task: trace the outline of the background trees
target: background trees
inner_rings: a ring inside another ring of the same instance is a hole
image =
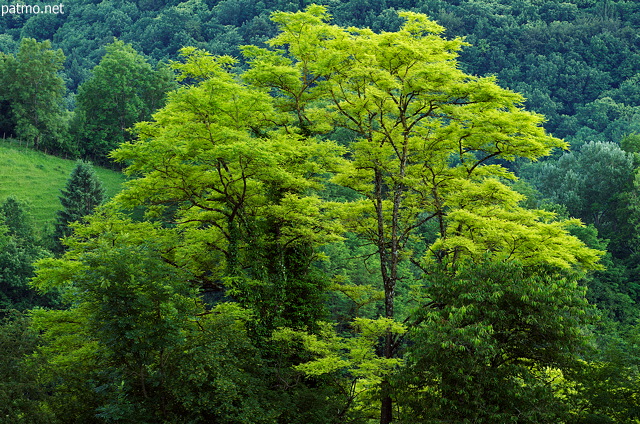
[[[594,142],[585,144],[578,150],[564,154],[556,161],[547,161],[536,166],[531,166],[525,175],[548,200],[566,206],[570,215],[579,218],[584,222],[595,226],[601,236],[611,240],[614,254],[621,257],[627,256],[631,251],[628,243],[633,241],[628,237],[630,229],[624,230],[629,212],[627,193],[631,192],[633,185],[635,168],[632,155],[624,151],[615,143]]]
[[[352,0],[331,1],[336,23],[343,26],[366,26],[376,31],[395,31],[403,24],[396,11],[409,10],[426,14],[447,28],[446,37],[464,36],[472,45],[460,52],[464,70],[473,75],[496,75],[502,85],[523,93],[527,108],[545,114],[548,120],[545,126],[549,132],[577,146],[590,141],[609,141],[612,134],[616,137],[638,130],[633,118],[639,105],[631,87],[640,70],[634,30],[640,11],[635,3],[622,0],[599,2],[570,1],[564,2],[534,2],[527,0],[511,0],[498,3],[487,1],[399,0],[361,4]],[[130,44],[153,64],[177,58],[179,49],[187,45],[205,49],[215,54],[227,54],[240,57],[240,45],[251,44],[260,46],[277,32],[276,25],[267,18],[275,10],[292,11],[305,6],[305,2],[268,1],[251,4],[241,0],[172,2],[103,1],[98,4],[76,0],[69,0],[65,15],[14,16],[1,23],[3,38],[0,48],[8,55],[23,37],[33,37],[39,41],[50,40],[55,48],[61,48],[67,57],[64,76],[69,90],[74,94],[104,55],[104,46],[116,37]],[[617,115],[604,126],[592,125],[596,122],[607,122],[606,115]],[[617,106],[612,109],[602,101],[611,98]],[[61,154],[69,154],[72,148],[60,150]]]
[[[52,299],[39,296],[28,284],[34,273],[33,263],[37,260],[46,256],[48,252],[40,244],[35,235],[29,220],[26,206],[14,197],[8,197],[0,206],[0,311],[0,316],[4,316],[6,310],[12,309],[23,311],[38,305],[43,306],[49,304]]]
[[[16,55],[1,54],[0,61],[2,69],[2,88],[0,96],[5,112],[10,112],[10,119],[4,119],[3,135],[14,136],[34,148],[58,154],[68,154],[72,152],[67,136],[68,117],[63,107],[63,97],[65,93],[64,81],[60,75],[65,58],[61,50],[52,50],[50,41],[39,42],[31,38],[23,38]]]
[[[162,106],[166,93],[172,86],[172,78],[167,69],[154,70],[131,46],[118,39],[105,47],[106,54],[92,71],[92,76],[78,88],[77,105],[75,113],[74,133],[78,140],[78,147],[81,155],[102,164],[109,164],[108,154],[119,145],[132,139],[130,131],[135,123],[149,119],[154,111]]]

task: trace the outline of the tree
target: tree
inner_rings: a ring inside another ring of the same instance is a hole
[[[68,239],[69,251],[59,260],[42,262],[36,284],[44,291],[51,285],[71,294],[78,290],[86,294],[70,311],[39,313],[35,323],[47,338],[43,353],[51,365],[68,356],[69,369],[46,366],[46,374],[62,384],[51,403],[58,411],[69,399],[66,394],[80,397],[74,414],[80,422],[98,408],[105,419],[115,419],[125,413],[142,418],[146,411],[157,411],[159,421],[200,414],[220,422],[267,422],[276,414],[284,422],[325,423],[327,414],[315,411],[328,410],[326,389],[303,381],[301,373],[290,371],[289,364],[300,361],[298,352],[283,352],[269,338],[274,327],[313,328],[324,313],[323,299],[327,281],[310,272],[318,243],[337,239],[335,223],[323,214],[327,209],[316,193],[326,169],[339,160],[337,145],[281,132],[274,126],[272,100],[262,91],[238,82],[227,66],[229,58],[215,59],[203,52],[187,49],[185,63],[175,65],[187,84],[171,96],[166,106],[154,115],[154,121],[138,124],[139,141],[123,144],[113,156],[130,164],[126,171],[137,177],[113,202],[111,209],[144,209],[145,221],[135,223],[113,214],[92,217]],[[105,383],[103,397],[87,395],[87,382],[104,382],[99,369],[112,373],[123,386]],[[258,379],[251,369],[258,357],[266,362]],[[270,385],[271,395],[249,394],[263,387],[257,381]],[[164,351],[178,362],[166,365]],[[203,402],[192,411],[180,413],[195,402]],[[139,333],[148,343],[129,339]],[[71,369],[87,370],[81,379]],[[229,335],[222,329],[222,320],[228,323]],[[263,399],[271,402],[256,412]],[[193,386],[173,383],[189,380]],[[237,349],[225,348],[237,343]]]
[[[14,309],[23,311],[38,305],[50,305],[53,299],[40,296],[27,284],[34,274],[33,262],[48,255],[47,251],[39,245],[28,218],[27,209],[24,203],[11,196],[6,199],[0,206],[0,309]]]
[[[77,221],[88,215],[105,200],[104,190],[91,164],[82,161],[78,161],[66,184],[65,189],[61,190],[62,195],[60,199],[63,209],[59,211],[54,231],[54,250],[61,253],[64,249],[61,239],[70,235],[72,230],[68,225]]]
[[[149,119],[154,111],[162,106],[167,92],[172,88],[172,76],[166,68],[154,70],[144,58],[129,45],[118,39],[105,47],[106,53],[97,66],[93,69],[91,77],[78,88],[76,115],[74,124],[78,139],[80,152],[82,156],[103,164],[109,163],[108,156],[109,152],[121,144],[133,138],[129,131],[135,123]]]
[[[586,269],[595,266],[599,254],[568,234],[566,228],[571,222],[553,221],[553,214],[519,207],[520,196],[499,180],[514,178],[496,159],[513,160],[517,157],[533,159],[549,154],[553,148],[566,148],[563,142],[545,134],[541,125],[543,117],[521,110],[522,96],[496,86],[494,78],[471,77],[459,70],[455,61],[456,53],[464,44],[460,39],[446,40],[439,35],[444,29],[420,14],[403,12],[406,23],[398,32],[377,34],[367,29],[345,29],[327,24],[328,15],[322,6],[311,6],[304,12],[273,14],[282,32],[268,43],[279,50],[246,47],[244,51],[252,67],[243,76],[253,84],[270,90],[277,97],[279,109],[291,116],[286,124],[295,125],[302,134],[327,133],[337,127],[349,131],[355,140],[350,147],[351,162],[336,175],[334,181],[361,194],[363,200],[349,203],[343,216],[347,227],[373,246],[380,259],[385,318],[396,319],[395,303],[401,263],[410,261],[423,270],[422,259],[453,270],[460,258],[467,256],[484,261],[488,255],[502,259],[520,258],[527,265],[543,263],[566,268],[578,264]],[[436,224],[438,239],[431,243],[426,258],[415,257],[409,242],[417,237],[428,240],[418,229],[431,222]],[[388,381],[382,381],[380,423],[387,424],[392,421],[392,401]],[[381,347],[383,357],[389,359],[398,354],[399,338],[390,332]]]
[[[188,271],[174,267],[165,245],[173,239],[170,231],[152,223],[135,223],[123,216],[103,211],[87,218],[88,224],[77,229],[63,258],[41,261],[34,283],[41,291],[59,290],[68,306],[66,310],[35,310],[33,314],[35,328],[42,332],[43,343],[37,354],[44,362],[41,372],[43,383],[53,388],[53,393],[44,400],[47,410],[52,412],[59,422],[99,422],[124,421],[140,423],[175,422],[270,423],[272,414],[267,405],[259,353],[249,340],[245,323],[249,320],[251,314],[236,304],[225,303],[208,309],[199,297]]]
[[[35,237],[27,211],[26,205],[13,196],[9,196],[0,206],[0,215],[4,220],[4,224],[7,226],[9,234],[18,238],[27,243],[33,243],[35,238]]]
[[[184,86],[174,92],[152,121],[136,125],[138,140],[122,144],[111,156],[128,165],[126,171],[134,178],[112,204],[112,209],[144,209],[144,220],[135,222],[114,214],[92,218],[69,239],[70,253],[59,260],[42,262],[36,283],[43,288],[50,282],[84,298],[74,312],[81,314],[88,308],[100,333],[83,324],[78,334],[88,334],[90,342],[110,346],[113,331],[146,335],[138,345],[118,345],[118,351],[146,371],[122,384],[136,394],[133,408],[140,412],[161,404],[169,391],[147,404],[139,377],[159,367],[158,347],[143,347],[145,338],[168,348],[172,345],[145,322],[156,318],[161,329],[175,318],[185,330],[196,317],[239,305],[254,314],[246,323],[248,337],[267,365],[265,380],[278,397],[275,417],[286,422],[312,422],[290,413],[329,399],[347,417],[355,396],[335,402],[341,389],[362,385],[382,424],[393,420],[392,379],[400,364],[407,326],[420,326],[411,316],[398,314],[397,295],[413,282],[419,291],[433,266],[453,279],[465,264],[519,260],[528,271],[542,265],[558,273],[595,268],[600,254],[566,232],[577,221],[558,219],[553,213],[521,207],[523,198],[503,182],[515,177],[498,162],[519,157],[534,159],[566,144],[543,133],[542,117],[521,110],[522,96],[496,86],[495,79],[468,76],[458,69],[454,58],[463,41],[441,38],[442,28],[420,14],[402,13],[407,22],[398,32],[376,34],[366,29],[332,27],[323,6],[311,6],[304,12],[274,14],[282,32],[269,42],[274,49],[245,47],[250,69],[244,72],[234,69],[233,58],[212,56],[194,48],[183,49],[184,62],[173,64]],[[313,272],[319,246],[340,238],[346,228],[378,258],[383,316],[339,324],[353,333],[334,335],[318,322],[323,316],[322,297],[329,279]],[[161,293],[176,293],[187,286],[199,290],[189,294],[194,310],[174,304],[167,313],[142,287],[163,287]],[[117,305],[110,305],[104,290],[127,293],[121,304],[141,305],[129,320],[108,316]],[[328,202],[318,194],[331,183],[351,192],[348,203]],[[41,329],[53,338],[59,332],[55,323],[44,320]],[[339,134],[354,141],[341,148],[331,140]],[[315,422],[331,422],[326,415],[318,415]],[[327,381],[339,376],[336,391]],[[549,280],[535,280],[534,291]],[[165,387],[158,372],[155,387]],[[317,350],[305,352],[305,340]],[[374,363],[381,369],[367,373]],[[278,334],[292,335],[276,341]]]
[[[67,120],[62,101],[65,93],[65,86],[62,77],[58,74],[62,71],[65,58],[61,50],[52,50],[50,41],[39,42],[31,38],[23,38],[16,56],[3,54],[0,58],[3,64],[1,99],[9,105],[12,115],[14,135],[18,138],[37,149],[59,153],[70,153],[71,151],[64,138]]]
[[[429,283],[424,291],[425,301],[414,313],[415,324],[411,330],[409,345],[405,357],[406,365],[397,378],[402,415],[397,420],[403,423],[432,423],[447,420],[454,422],[518,422],[554,423],[566,421],[571,405],[562,393],[576,383],[568,378],[584,364],[577,357],[587,351],[588,342],[583,329],[586,324],[594,321],[593,309],[589,307],[575,276],[558,276],[543,267],[533,271],[514,263],[487,263],[477,266],[463,267],[455,277],[440,272],[428,277]]]
[[[30,318],[26,315],[14,310],[10,311],[2,310],[0,314],[0,363],[0,414],[5,422],[34,424],[43,423],[50,423],[51,416],[46,412],[40,409],[38,403],[44,396],[44,389],[39,383],[37,376],[37,362],[30,357],[35,351],[38,343],[37,333],[30,326]]]
[[[634,179],[634,163],[633,155],[624,151],[615,143],[592,142],[586,144],[578,151],[563,154],[560,158],[543,162],[529,167],[524,174],[546,198],[553,202],[565,205],[570,215],[596,227],[601,237],[611,240],[610,250],[617,257],[626,257],[630,254],[629,222],[628,194],[632,191]]]
[[[205,288],[222,291],[232,288],[240,298],[260,290],[260,283],[284,285],[270,293],[274,296],[288,284],[308,286],[300,294],[318,293],[316,286],[323,283],[314,280],[309,271],[316,254],[313,247],[328,240],[335,240],[337,225],[324,215],[329,209],[315,193],[322,188],[322,175],[341,160],[336,155],[342,150],[334,144],[281,131],[273,124],[277,118],[272,104],[274,100],[261,90],[235,80],[230,68],[233,59],[226,57],[215,58],[196,49],[185,49],[185,63],[175,65],[182,79],[194,82],[172,94],[166,107],[154,115],[155,121],[138,124],[139,141],[125,144],[112,154],[115,159],[129,163],[126,173],[141,176],[116,197],[116,202],[128,208],[145,207],[149,218],[161,220],[179,229],[180,241],[176,248],[184,252],[182,266],[187,266],[199,275]],[[316,314],[299,314],[297,319],[311,324]],[[207,254],[194,256],[195,249]],[[281,302],[278,311],[286,311]],[[261,315],[265,320],[270,314]]]

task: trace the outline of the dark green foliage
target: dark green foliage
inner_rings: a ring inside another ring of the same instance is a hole
[[[190,282],[189,275],[165,260],[162,233],[147,225],[145,234],[136,234],[132,222],[117,220],[106,222],[92,217],[95,227],[82,232],[63,259],[50,261],[35,283],[42,289],[56,287],[66,293],[69,306],[65,311],[34,311],[35,326],[42,331],[44,341],[38,355],[47,362],[42,369],[43,379],[54,390],[44,403],[60,422],[197,423],[211,422],[228,423],[272,423],[274,414],[265,403],[266,396],[260,352],[252,345],[244,326],[252,314],[235,304],[223,304],[205,310]]]
[[[632,117],[640,105],[636,84],[640,70],[640,55],[635,30],[640,20],[640,8],[637,3],[623,0],[591,1],[576,0],[535,2],[530,0],[487,1],[401,0],[369,1],[340,0],[320,3],[329,4],[336,23],[343,26],[367,26],[376,31],[396,31],[401,23],[396,12],[401,9],[425,13],[447,28],[447,37],[464,36],[472,45],[462,51],[461,62],[468,73],[479,75],[496,74],[503,85],[523,93],[527,99],[527,107],[546,115],[549,121],[547,127],[554,135],[567,138],[578,145],[592,140],[609,141],[608,136],[629,130],[638,131]],[[68,56],[65,66],[68,88],[74,91],[86,80],[103,55],[105,45],[116,37],[133,45],[135,49],[149,56],[153,63],[176,58],[180,47],[193,46],[218,54],[240,55],[238,46],[246,44],[260,45],[277,31],[268,17],[275,10],[293,11],[309,6],[309,1],[256,1],[240,0],[171,2],[106,0],[99,2],[67,0],[64,15],[13,15],[0,22],[3,38],[0,42],[0,49],[6,53],[22,38],[49,39]],[[604,127],[592,127],[586,110],[594,110],[596,121],[610,113],[595,103],[608,96],[633,114],[619,114]],[[581,131],[583,124],[590,130]]]
[[[58,154],[70,154],[73,150],[66,137],[67,125],[67,117],[63,105],[63,96],[65,92],[64,81],[59,74],[62,70],[65,57],[61,50],[52,50],[49,40],[41,43],[31,38],[25,38],[21,40],[19,49],[15,56],[0,53],[0,100],[3,110],[10,113],[2,122],[3,137],[8,136],[16,137],[27,145],[37,149]]]
[[[13,196],[9,196],[0,206],[0,217],[4,218],[4,223],[7,227],[9,235],[17,238],[24,243],[33,243],[35,239],[33,229],[27,213],[27,209],[25,205]]]
[[[598,350],[590,352],[586,357],[587,360],[571,372],[571,377],[576,383],[570,397],[569,401],[572,405],[573,417],[568,422],[572,424],[605,423],[635,423],[640,417],[640,400],[637,395],[640,389],[639,369],[640,363],[640,352],[639,348],[640,335],[636,326],[627,326],[618,324],[608,319],[605,319],[597,325],[598,338],[597,336]]]
[[[65,189],[61,190],[62,195],[60,199],[63,209],[59,211],[54,231],[55,251],[60,252],[65,249],[59,239],[69,236],[72,231],[69,224],[77,221],[89,214],[104,201],[104,190],[93,169],[90,163],[78,161],[67,182]]]
[[[105,420],[137,423],[174,422],[178,421],[234,423],[239,422],[269,422],[270,413],[261,407],[258,394],[262,385],[257,374],[260,370],[259,354],[249,341],[244,330],[242,310],[219,307],[209,312],[195,311],[196,298],[187,285],[178,283],[186,280],[171,267],[147,255],[145,245],[135,249],[116,249],[103,252],[86,262],[91,269],[86,283],[89,288],[96,272],[102,275],[102,289],[93,288],[85,299],[90,312],[88,324],[99,343],[98,353],[106,363],[99,369],[106,382],[100,389],[106,398],[97,415]]]
[[[553,202],[565,205],[570,215],[579,218],[584,222],[595,226],[600,236],[611,240],[610,249],[616,257],[625,257],[630,255],[628,218],[629,214],[627,194],[633,188],[634,174],[634,164],[632,155],[624,151],[615,143],[594,142],[583,145],[579,151],[566,153],[556,161],[552,160],[546,161],[528,168],[525,175],[545,197]]]
[[[30,326],[30,321],[28,317],[14,310],[0,310],[0,421],[4,423],[21,424],[44,424],[51,423],[49,415],[39,409],[38,403],[44,396],[44,391],[42,386],[38,384],[36,363],[29,357],[36,349],[38,342],[37,334]]]
[[[27,284],[34,273],[33,262],[38,259],[47,256],[47,252],[39,245],[29,221],[25,205],[13,197],[8,197],[0,206],[0,309],[6,309],[11,308],[23,311],[37,305],[45,305],[50,303],[53,299],[40,296]]]
[[[499,263],[486,263],[460,270],[456,275],[435,274],[429,278],[424,293],[426,300],[412,317],[417,323],[410,332],[406,356],[406,369],[401,372],[397,383],[398,397],[404,408],[402,423],[435,423],[444,420],[460,423],[559,423],[567,415],[567,407],[554,392],[563,386],[562,372],[577,365],[577,354],[587,345],[582,328],[588,318],[584,290],[578,287],[574,278],[567,278],[544,269],[528,269],[515,264]]]
[[[117,40],[105,47],[107,53],[93,70],[90,78],[80,86],[78,90],[76,114],[74,124],[74,132],[78,140],[81,155],[103,164],[109,164],[108,154],[119,145],[134,138],[129,131],[135,123],[149,119],[154,111],[163,105],[165,95],[172,86],[172,74],[166,70],[154,70],[131,46],[121,41]]]

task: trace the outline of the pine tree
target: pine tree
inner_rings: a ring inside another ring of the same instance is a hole
[[[58,216],[54,231],[54,251],[61,254],[65,249],[61,242],[61,239],[70,235],[72,231],[68,224],[79,220],[83,217],[91,213],[95,207],[100,205],[105,199],[104,190],[91,164],[83,161],[78,161],[67,182],[65,189],[61,190],[62,196],[59,196],[63,209],[58,212]]]

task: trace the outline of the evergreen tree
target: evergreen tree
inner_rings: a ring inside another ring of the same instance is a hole
[[[33,242],[35,238],[33,231],[25,205],[23,203],[13,196],[9,196],[0,206],[0,217],[4,218],[4,223],[7,227],[9,235],[16,237],[25,242]]]
[[[49,304],[54,298],[47,296],[38,296],[35,291],[28,286],[28,282],[33,276],[34,269],[32,264],[36,260],[47,256],[47,251],[38,244],[29,221],[26,207],[22,202],[13,197],[8,197],[0,206],[0,316],[4,315],[3,309],[11,309],[24,310],[37,305]]]
[[[62,238],[70,235],[72,231],[69,224],[78,220],[92,212],[95,207],[100,205],[105,199],[105,194],[101,183],[97,177],[91,164],[82,161],[78,161],[67,182],[65,189],[61,190],[62,195],[60,199],[63,209],[58,212],[58,216],[54,231],[54,251],[59,253],[65,250],[60,240]]]

